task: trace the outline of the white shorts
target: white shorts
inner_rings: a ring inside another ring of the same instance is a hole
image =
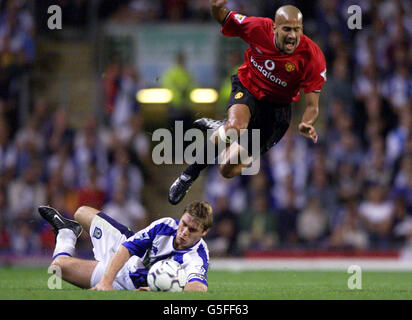
[[[125,240],[133,234],[129,229],[102,213],[98,213],[92,221],[89,233],[92,241],[94,256],[98,263],[93,271],[90,283],[91,287],[94,287],[102,278],[106,269],[106,268],[112,257],[117,251]],[[114,290],[134,290],[135,286],[129,276],[129,270],[125,265],[118,273],[113,283]]]

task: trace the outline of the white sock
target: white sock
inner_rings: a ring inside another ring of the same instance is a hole
[[[56,239],[56,244],[55,249],[53,253],[53,261],[57,256],[64,255],[69,256],[73,256],[75,249],[77,238],[73,231],[69,229],[65,228],[60,230],[59,229]]]

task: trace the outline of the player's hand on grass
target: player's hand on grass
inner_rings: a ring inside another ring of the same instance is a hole
[[[307,138],[312,139],[313,143],[317,143],[318,136],[315,128],[311,125],[304,122],[301,122],[298,127],[299,133]]]
[[[136,291],[151,291],[149,287],[138,287],[140,288],[136,289]]]
[[[104,291],[109,291],[114,290],[113,286],[111,284],[103,283],[105,282],[100,282],[95,286],[93,287],[89,290]]]

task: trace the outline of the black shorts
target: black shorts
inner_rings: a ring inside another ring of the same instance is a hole
[[[252,153],[252,129],[260,129],[260,154],[264,154],[266,152],[283,137],[289,127],[291,119],[291,104],[281,105],[266,101],[256,99],[241,83],[237,75],[231,77],[232,83],[232,89],[227,108],[228,109],[235,104],[244,104],[248,106],[251,114],[251,118],[248,127],[248,151],[250,156]]]

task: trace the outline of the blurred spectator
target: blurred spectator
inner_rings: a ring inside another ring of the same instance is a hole
[[[129,119],[127,124],[114,130],[115,139],[119,141],[122,144],[130,147],[142,167],[147,166],[151,163],[151,150],[150,139],[144,130],[144,118],[139,112],[135,112]]]
[[[391,226],[392,226],[393,212],[394,210],[392,201],[388,199],[386,192],[387,192],[386,187],[379,185],[371,185],[367,190],[366,199],[360,203],[359,210],[361,220],[368,234],[370,245],[374,248],[386,248],[389,246]]]
[[[103,207],[104,204],[107,200],[107,196],[104,188],[101,184],[102,178],[98,169],[94,164],[90,164],[88,170],[88,178],[85,183],[85,184],[80,187],[77,192],[77,208],[84,205],[89,206],[95,208],[99,210]]]
[[[397,171],[395,176],[394,177],[394,181],[393,186],[395,190],[398,189],[403,189],[408,183],[409,177],[412,176],[412,154],[406,153],[399,159],[398,171]]]
[[[39,252],[41,247],[40,237],[39,235],[30,223],[25,220],[21,220],[14,224],[15,228],[11,235],[11,246],[14,253],[17,254],[24,255],[35,254]]]
[[[210,8],[210,1],[208,0],[190,0],[188,4],[190,9],[191,15],[195,20],[202,21],[209,20],[211,19]]]
[[[16,167],[17,157],[17,150],[10,138],[10,130],[8,125],[5,121],[0,121],[0,185],[4,186],[8,185],[11,180],[14,176]]]
[[[236,213],[246,210],[247,202],[247,193],[245,189],[242,184],[241,177],[239,176],[229,179],[223,178],[220,174],[217,165],[206,168],[207,174],[204,193],[205,193],[205,200],[209,202],[213,208],[217,205],[217,201],[219,197],[223,196],[228,199],[228,206],[230,210]]]
[[[120,74],[116,80],[117,84],[117,88],[113,103],[113,110],[110,116],[111,127],[115,129],[120,128],[128,124],[129,120],[132,116],[139,108],[138,103],[136,98],[136,94],[140,87],[139,82],[139,78],[137,72],[133,66],[126,64],[121,66],[120,70]]]
[[[409,107],[401,110],[399,114],[399,122],[397,126],[392,130],[388,133],[386,140],[386,156],[389,162],[393,165],[396,160],[400,157],[402,153],[405,148],[406,142],[409,136],[412,135],[412,109]]]
[[[113,151],[114,160],[107,173],[106,178],[107,179],[106,184],[107,195],[112,198],[114,194],[114,188],[120,183],[127,180],[126,196],[141,201],[143,187],[144,185],[144,179],[143,175],[141,171],[138,167],[131,162],[131,154],[129,150],[124,146],[118,145]]]
[[[0,16],[0,69],[6,69],[10,72],[9,75],[13,78],[16,74],[16,72],[21,72],[25,66],[32,63],[34,59],[34,41],[33,37],[34,27],[33,20],[30,14],[21,7],[21,1],[13,0],[6,1],[5,9]]]
[[[341,218],[335,222],[331,235],[329,239],[331,248],[340,249],[355,249],[362,250],[368,248],[368,238],[367,233],[363,229],[359,217],[358,209],[358,205],[356,201],[350,201],[345,203],[340,213]]]
[[[189,16],[189,9],[188,5],[189,1],[187,0],[162,0],[162,17],[165,18],[171,22],[177,22],[186,18]]]
[[[50,154],[47,163],[47,173],[49,180],[52,180],[52,177],[56,175],[60,175],[62,180],[62,187],[69,188],[75,188],[78,184],[76,172],[76,166],[69,150],[69,146],[65,144],[60,144],[55,153]]]
[[[0,254],[3,253],[9,253],[10,251],[11,244],[9,230],[8,226],[4,223],[4,221],[1,216],[0,219]]]
[[[11,182],[8,188],[8,202],[10,207],[10,211],[13,219],[21,217],[29,219],[40,220],[40,219],[35,209],[40,205],[45,204],[46,198],[46,187],[40,178],[41,178],[42,163],[40,161],[36,161],[26,168],[25,168],[20,177]]]
[[[9,251],[10,247],[10,231],[9,233],[11,223],[9,215],[9,211],[7,199],[7,195],[5,189],[1,188],[0,189],[0,252],[1,252],[5,253]]]
[[[393,194],[396,196],[402,196],[405,200],[405,204],[407,208],[407,210],[411,211],[412,209],[412,173],[410,170],[406,175],[406,181],[405,185],[393,188]]]
[[[109,6],[108,5],[117,6],[117,8],[110,12],[111,16],[110,19],[115,22],[128,23],[140,23],[160,18],[161,14],[161,7],[160,0],[150,1],[152,0],[132,0],[130,1],[117,1],[117,3],[105,4],[102,8]]]
[[[206,238],[211,255],[216,256],[221,256],[238,255],[238,245],[237,243],[239,230],[238,223],[239,218],[238,215],[231,211],[228,206],[227,198],[223,196],[218,196],[214,210],[213,226]]]
[[[15,143],[17,148],[16,171],[16,175],[19,176],[28,168],[33,165],[33,162],[41,157],[41,153],[45,150],[45,141],[39,130],[39,125],[34,121],[36,120],[32,118],[28,120],[26,125],[20,129],[16,134]]]
[[[393,107],[395,112],[399,112],[399,110],[405,108],[408,103],[412,100],[412,74],[405,57],[399,58],[395,66],[393,73],[388,76],[383,84],[383,96],[389,100]],[[405,55],[407,51],[407,47],[397,46],[395,52],[399,55]]]
[[[65,146],[68,152],[72,152],[75,133],[69,123],[68,114],[67,110],[61,107],[57,109],[53,115],[52,121],[50,122],[48,128],[44,131],[48,141],[47,148],[47,152],[56,153],[61,146]]]
[[[237,11],[237,12],[251,16],[255,16],[259,15],[258,8],[258,4],[250,1],[244,0],[228,0],[227,7],[228,9]],[[273,11],[269,14],[273,15]]]
[[[337,200],[336,191],[335,187],[331,183],[331,179],[328,174],[325,164],[321,162],[314,162],[311,172],[311,178],[308,183],[308,187],[306,191],[306,198],[309,199],[318,198],[322,206],[326,211],[332,220],[337,210],[338,205]]]
[[[291,184],[297,193],[296,201],[299,207],[303,205],[304,199],[302,191],[304,190],[308,173],[308,163],[304,155],[307,151],[307,146],[303,137],[299,135],[293,130],[288,130],[286,134],[276,146],[276,148],[269,149],[268,156],[269,154],[270,171],[274,184],[271,191],[273,197],[276,201],[276,205],[282,208],[285,206],[287,187]]]
[[[279,242],[282,247],[292,247],[298,244],[297,228],[296,223],[297,217],[299,213],[299,209],[296,205],[296,199],[295,201],[296,194],[293,187],[289,187],[287,191],[286,203],[284,207],[278,210],[277,209],[278,221],[277,232],[279,236]]]
[[[241,229],[239,236],[239,245],[241,249],[246,250],[250,249],[265,250],[269,250],[275,248],[278,240],[276,232],[276,222],[273,213],[269,211],[267,197],[263,194],[257,193],[252,199],[252,207],[242,213],[240,217]]]
[[[115,101],[119,88],[119,80],[121,67],[121,63],[115,58],[106,68],[104,73],[103,80],[103,86],[104,108],[104,113],[107,118],[105,122],[109,123],[109,119],[113,112],[115,105]]]
[[[330,156],[335,166],[344,163],[357,168],[361,165],[364,156],[363,151],[361,148],[360,142],[352,131],[346,130],[342,132],[338,140],[330,149]]]
[[[327,213],[322,207],[320,201],[316,198],[310,198],[307,202],[305,207],[299,214],[296,221],[297,233],[298,236],[304,246],[314,248],[324,246],[322,242],[328,234],[329,223]]]
[[[362,185],[363,181],[362,181],[360,176],[359,176],[357,168],[348,163],[344,162],[338,166],[338,168],[335,179],[336,179],[336,187],[337,191],[338,199],[340,203],[344,203],[349,200],[357,199],[361,194],[362,190]]]
[[[338,99],[342,101],[344,105],[349,106],[353,105],[353,95],[351,86],[351,82],[348,63],[349,63],[347,55],[341,54],[337,56],[333,62],[332,67],[333,68],[331,73],[328,77],[327,81],[323,90],[327,98],[333,97],[334,99]]]
[[[181,51],[176,54],[175,60],[175,64],[168,68],[161,77],[161,86],[171,90],[173,95],[172,101],[170,102],[169,109],[169,115],[170,127],[174,128],[175,121],[182,120],[184,124],[184,128],[190,128],[192,124],[192,115],[190,109],[192,104],[190,97],[190,92],[197,87],[196,82],[192,74],[188,71],[186,63],[186,56],[184,52]]]
[[[105,204],[102,211],[109,215],[112,218],[130,228],[136,232],[144,228],[147,224],[147,214],[145,208],[137,201],[134,198],[127,195],[127,185],[124,183],[118,183],[115,188],[113,198],[112,200]]]
[[[360,67],[360,72],[355,73],[355,79],[353,83],[353,92],[357,100],[362,102],[366,100],[370,96],[376,93],[376,88],[378,84],[377,72],[377,68],[375,64],[374,60],[370,60],[365,63],[365,65]]]
[[[385,186],[389,186],[391,182],[393,174],[392,169],[387,163],[385,157],[384,148],[384,144],[382,139],[376,139],[370,143],[373,146],[374,150],[370,150],[371,152],[369,156],[365,158],[359,173],[364,184],[377,184]]]
[[[106,146],[101,131],[94,118],[88,118],[84,123],[82,129],[77,131],[75,135],[74,146],[74,153],[73,155],[77,170],[77,177],[80,186],[83,186],[89,175],[88,169],[89,170],[91,164],[96,167],[99,172],[106,172],[108,166],[108,162]]]
[[[393,239],[395,243],[402,244],[406,243],[407,245],[411,245],[412,235],[412,210],[407,208],[405,198],[402,196],[397,196],[394,200],[394,214],[392,226],[393,230]]]
[[[231,93],[232,87],[231,77],[237,73],[238,69],[242,63],[242,54],[238,51],[231,51],[227,53],[226,58],[224,65],[226,69],[223,78],[219,91],[219,95],[217,103],[217,111],[223,118],[225,115],[228,101]]]

